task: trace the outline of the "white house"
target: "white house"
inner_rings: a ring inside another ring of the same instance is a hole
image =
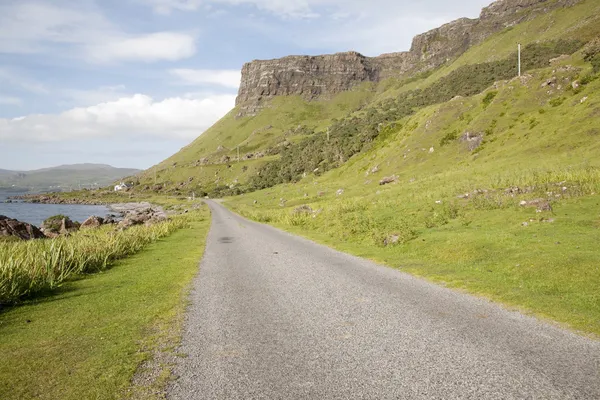
[[[114,186],[114,191],[125,191],[129,189],[132,185],[122,182],[119,184]]]

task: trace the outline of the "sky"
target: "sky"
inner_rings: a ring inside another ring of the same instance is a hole
[[[0,169],[28,170],[66,164],[90,162],[145,169],[165,159],[193,140],[234,107],[242,64],[255,59],[269,59],[302,54],[317,55],[353,50],[369,56],[409,49],[413,36],[461,17],[475,17],[492,0],[463,0],[459,2],[441,0],[248,0],[0,0]]]

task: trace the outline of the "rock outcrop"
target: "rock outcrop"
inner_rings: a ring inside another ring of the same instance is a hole
[[[353,51],[329,55],[313,56],[292,56],[271,60],[256,60],[244,65],[242,69],[242,78],[236,103],[238,110],[238,117],[255,114],[262,109],[269,100],[276,96],[287,95],[299,95],[309,100],[330,96],[349,90],[353,87],[364,82],[378,82],[383,79],[394,76],[405,76],[435,68],[459,56],[472,46],[478,44],[494,33],[556,8],[571,6],[582,0],[500,0],[483,9],[478,19],[462,18],[414,37],[410,51],[386,54],[376,57],[367,57]]]
[[[162,207],[152,205],[146,202],[140,203],[132,203],[112,204],[111,209],[123,214],[123,219],[118,224],[119,229],[125,229],[135,225],[139,225],[143,224],[147,226],[167,220],[167,215]]]
[[[23,222],[1,215],[0,216],[0,237],[16,237],[23,240],[28,240],[32,239],[45,238],[45,236],[40,229],[30,224]]]
[[[83,229],[97,228],[103,225],[105,222],[104,218],[103,218],[96,216],[91,216],[88,218],[82,223],[80,228]]]
[[[42,223],[41,230],[45,236],[51,238],[55,238],[62,235],[68,235],[78,230],[81,224],[74,222],[68,217],[61,215],[57,215],[47,219]]]

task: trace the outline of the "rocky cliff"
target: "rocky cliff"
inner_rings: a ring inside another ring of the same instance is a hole
[[[386,54],[376,57],[368,57],[356,52],[348,52],[318,56],[290,56],[273,60],[256,60],[244,65],[242,71],[242,78],[236,103],[239,108],[238,116],[253,115],[263,107],[266,101],[276,96],[285,95],[300,95],[309,100],[346,91],[363,82],[377,82],[390,76],[403,76],[435,68],[459,56],[470,47],[481,42],[491,35],[501,30],[529,19],[555,8],[574,5],[582,0],[498,0],[482,10],[479,18],[475,19],[462,18],[414,37],[410,51]]]

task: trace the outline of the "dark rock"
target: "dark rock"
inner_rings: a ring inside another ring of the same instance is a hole
[[[44,233],[38,228],[30,224],[13,219],[0,215],[0,237],[16,237],[23,240],[28,240],[32,239],[45,238]]]
[[[47,237],[53,238],[57,237],[61,235],[67,235],[78,230],[80,225],[78,223],[74,222],[68,217],[61,215],[57,215],[47,219],[42,223],[41,230]]]
[[[384,185],[396,182],[397,178],[396,176],[389,176],[383,178],[379,181],[379,185]]]
[[[89,218],[84,221],[81,225],[80,229],[93,228],[97,228],[103,225],[105,221],[104,220],[103,218],[96,216],[90,216]]]

